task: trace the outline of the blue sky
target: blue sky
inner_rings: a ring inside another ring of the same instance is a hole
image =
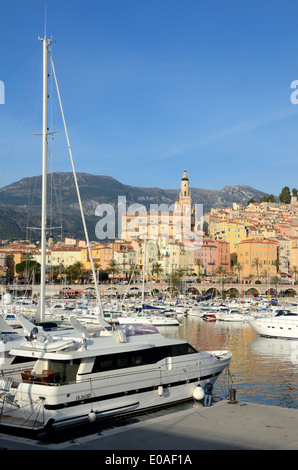
[[[172,188],[179,187],[184,167],[188,170],[191,186],[209,189],[219,189],[227,185],[244,184],[278,196],[283,186],[298,187],[298,106],[291,103],[291,82],[298,79],[298,3],[294,0],[241,0],[216,0],[209,2],[198,0],[47,0],[47,34],[55,41],[52,48],[76,169],[80,172],[112,176],[123,183],[134,186]],[[0,0],[0,79],[5,83],[5,104],[0,106],[0,187],[4,186],[27,176],[41,174],[41,139],[31,134],[41,132],[41,73],[42,47],[38,37],[44,34],[45,0]],[[53,151],[53,170],[70,172],[70,163],[56,98],[50,115],[54,130],[58,130]]]

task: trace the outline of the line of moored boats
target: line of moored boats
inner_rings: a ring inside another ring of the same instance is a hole
[[[174,302],[153,300],[140,308],[139,301],[127,299],[124,303],[113,298],[100,304],[90,300],[77,302],[49,300],[42,323],[38,322],[39,306],[33,301],[3,296],[0,317],[0,369],[0,427],[29,431],[35,435],[70,426],[113,416],[142,411],[190,399],[201,400],[204,395],[204,387],[207,381],[215,382],[217,378],[230,363],[232,357],[228,347],[223,346],[221,350],[197,350],[182,339],[166,337],[158,330],[158,326],[178,326],[185,316],[211,321],[236,321],[250,324],[260,335],[266,336],[298,339],[298,305],[265,301],[213,301],[199,302],[183,299]]]

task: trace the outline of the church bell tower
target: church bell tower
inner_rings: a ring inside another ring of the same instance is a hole
[[[179,200],[181,211],[184,205],[189,205],[190,208],[191,204],[191,196],[189,186],[189,180],[188,178],[186,169],[185,168],[181,182],[181,188]]]

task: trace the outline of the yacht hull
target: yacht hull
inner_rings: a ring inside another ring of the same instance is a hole
[[[13,381],[2,386],[2,413],[0,417],[0,426],[20,428],[24,430],[40,432],[49,429],[59,429],[90,421],[98,420],[129,413],[142,412],[146,410],[172,404],[193,398],[194,389],[199,385],[203,387],[208,378],[213,383],[231,360],[231,355],[229,351],[214,351],[210,353],[198,353],[192,362],[183,362],[181,357],[176,361],[171,358],[159,366],[150,368],[142,366],[142,370],[111,371],[107,374],[67,384],[38,384]]]
[[[261,317],[249,321],[250,326],[261,336],[268,337],[277,338],[294,339],[298,339],[298,320],[288,319],[281,317]]]

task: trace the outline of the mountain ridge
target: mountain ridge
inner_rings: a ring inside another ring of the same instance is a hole
[[[110,176],[100,175],[94,175],[87,173],[76,173],[90,239],[95,240],[95,226],[99,219],[95,214],[96,207],[100,204],[111,204],[116,211],[119,196],[125,197],[127,206],[135,203],[142,204],[149,210],[151,204],[165,204],[170,205],[174,203],[179,193],[180,188],[174,189],[164,189],[156,187],[148,187],[132,186],[124,184]],[[40,227],[42,176],[35,176],[23,178],[0,189],[0,239],[21,238],[28,238],[28,227]],[[48,175],[48,200],[52,209],[48,211],[48,225],[57,227],[60,223],[63,228],[63,236],[74,238],[84,238],[84,235],[73,174],[68,172],[57,172]],[[246,205],[247,201],[252,198],[256,200],[268,194],[245,185],[228,185],[218,190],[214,190],[191,187],[192,204],[203,204],[204,212],[208,212],[212,207],[217,208],[230,207],[234,202]],[[35,239],[39,239],[40,233],[31,230],[31,236]]]

